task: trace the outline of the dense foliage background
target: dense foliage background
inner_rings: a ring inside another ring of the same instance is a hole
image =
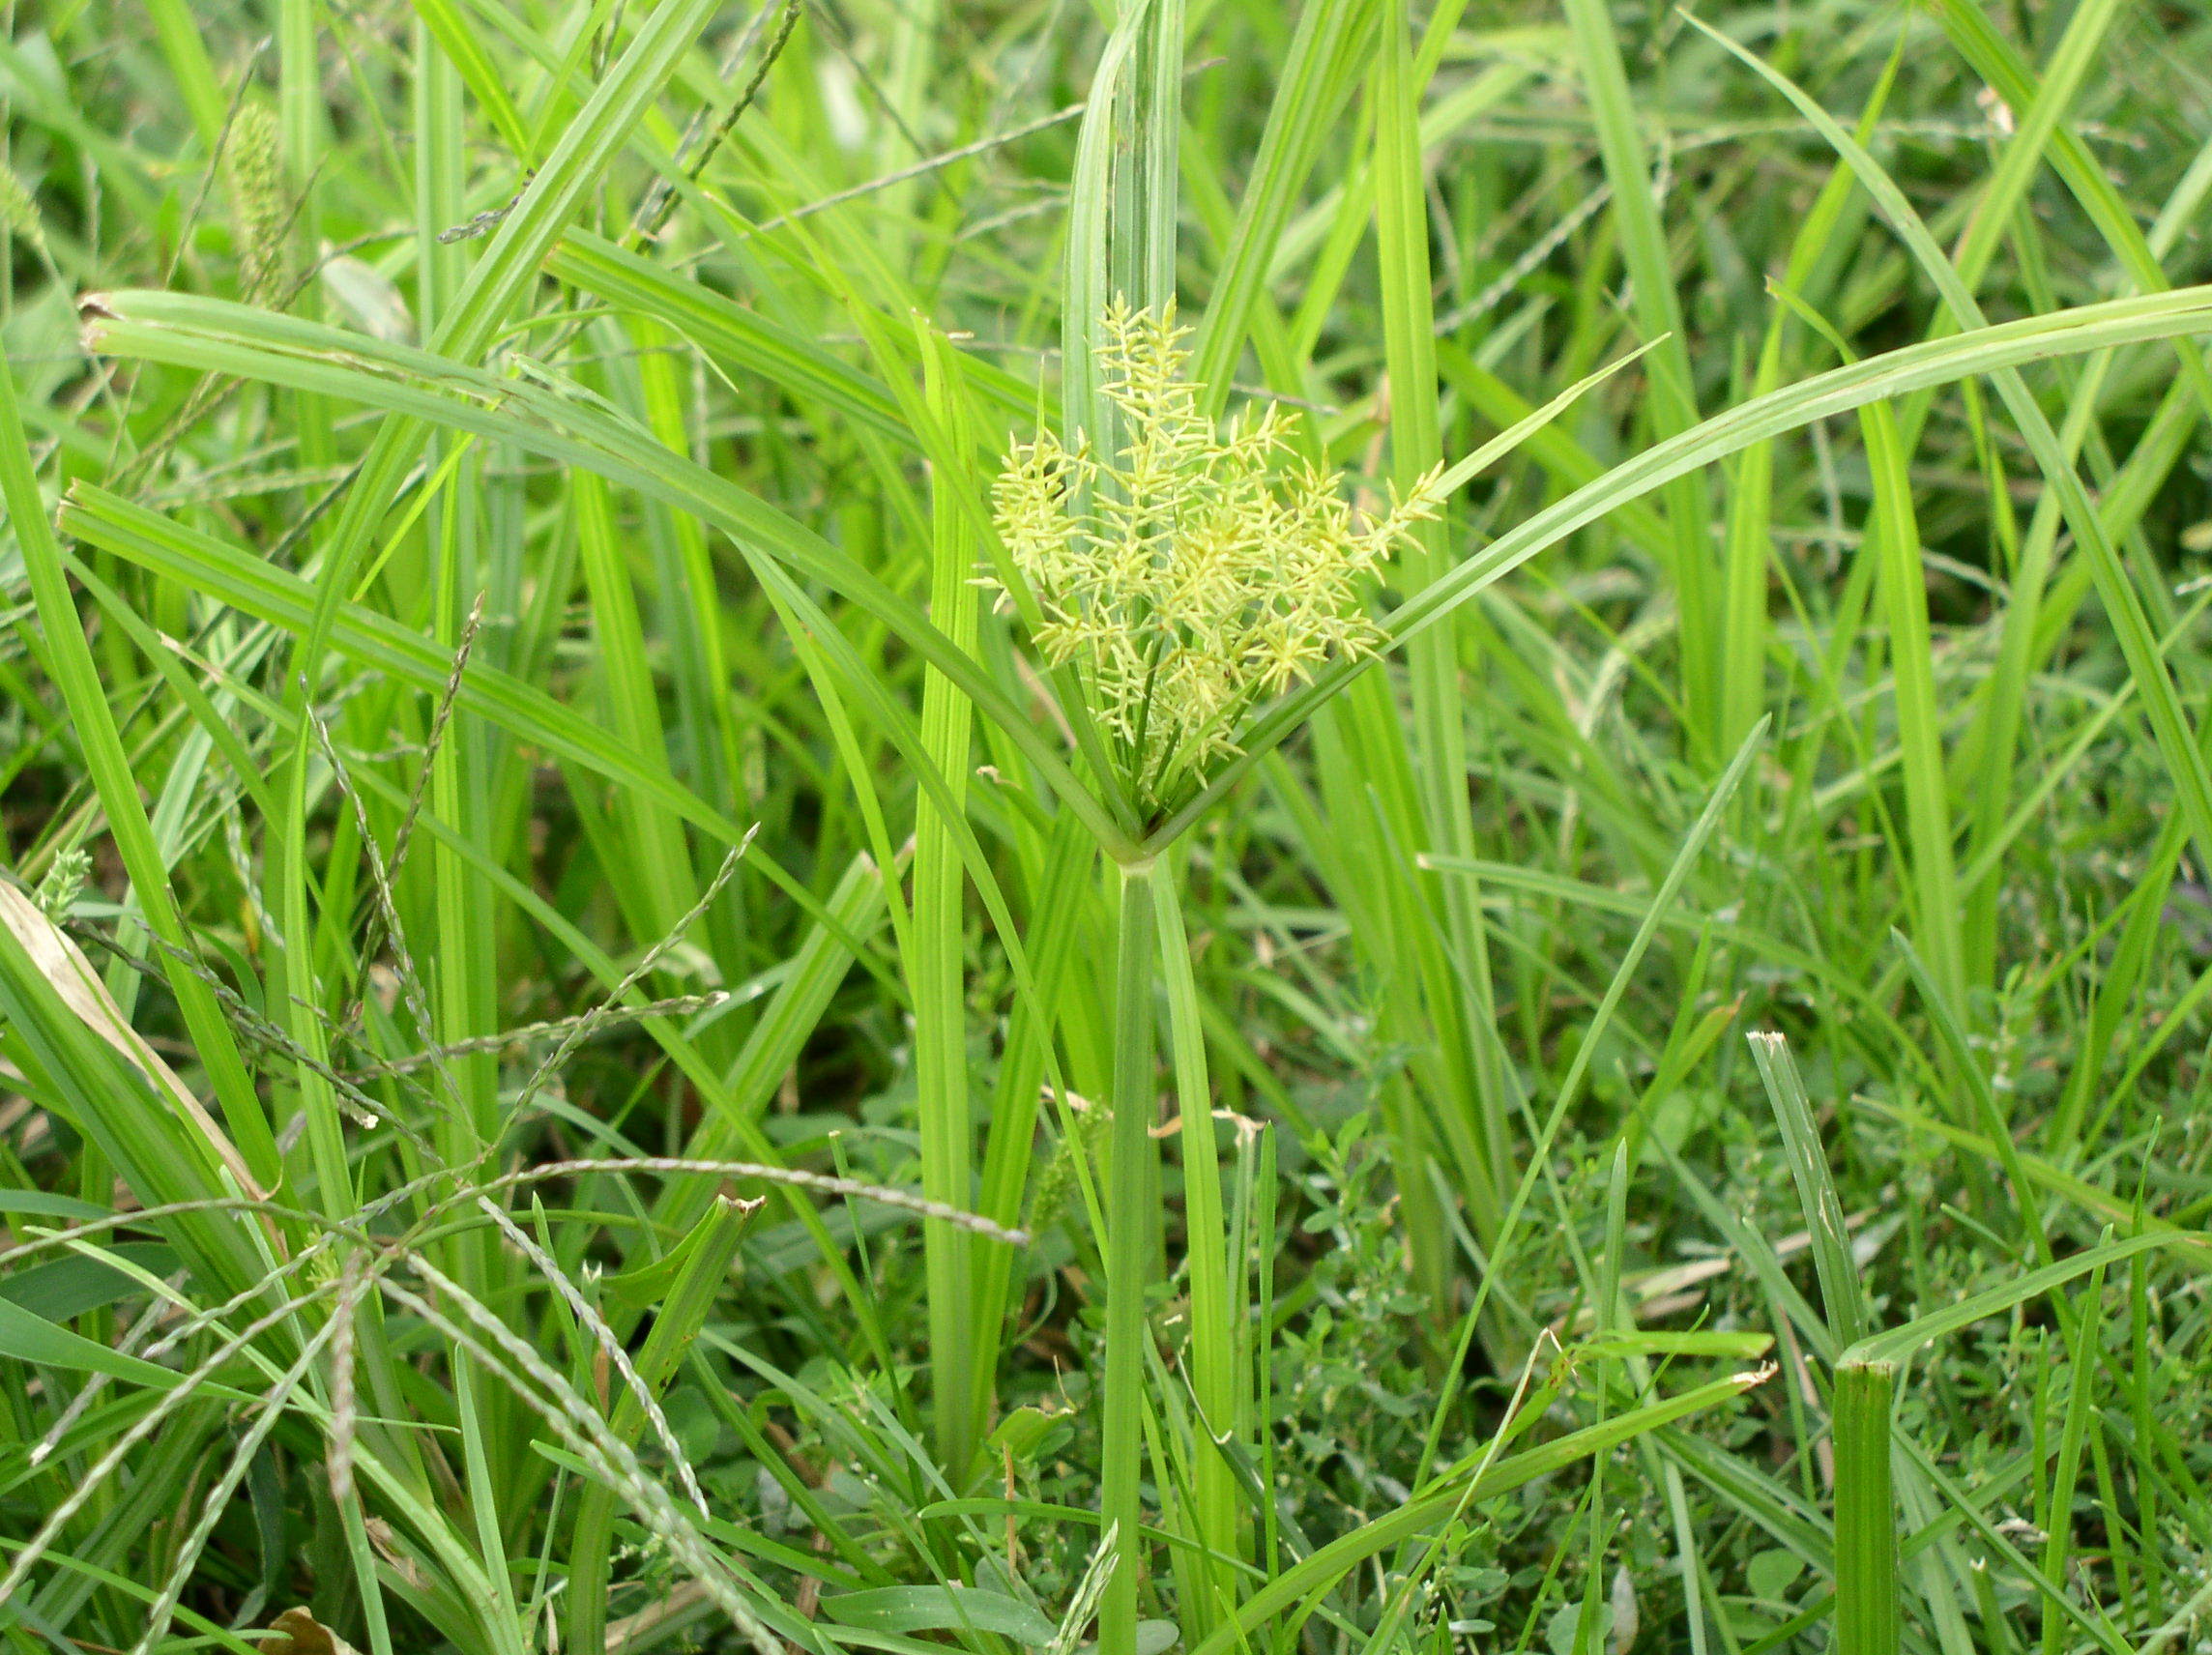
[[[0,323],[15,392],[0,430],[0,1635],[16,1650],[760,1648],[1343,1649],[2180,1651],[2212,1607],[2206,1008],[2212,986],[2207,302],[2212,15],[2196,4],[1644,6],[999,0],[16,0],[1,53]],[[1119,795],[1013,599],[989,508],[1008,441],[1096,428],[1101,311],[1178,297],[1207,412],[1268,402],[1357,511],[1511,433],[1360,598],[1395,641],[1356,676],[1342,657],[1186,810]]]

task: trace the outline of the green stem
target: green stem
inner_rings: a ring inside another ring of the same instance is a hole
[[[1100,1603],[1098,1655],[1134,1655],[1138,1596],[1143,1558],[1140,1524],[1141,1412],[1144,1403],[1145,1297],[1154,1226],[1147,1209],[1155,1147],[1148,1129],[1155,1105],[1150,966],[1154,944],[1152,864],[1121,868],[1112,1128],[1109,1158],[1106,1348],[1103,1408],[1101,1511],[1104,1526],[1116,1535],[1116,1565]]]
[[[1470,880],[1433,883],[1409,876],[1398,881],[1402,901],[1437,907],[1441,944],[1416,950],[1426,1014],[1408,998],[1408,1019],[1442,1058],[1435,1132],[1417,1112],[1407,1112],[1417,1130],[1401,1168],[1401,1188],[1424,1181],[1429,1143],[1454,1173],[1474,1234],[1486,1247],[1494,1242],[1510,1176],[1511,1087],[1499,1043],[1480,888]],[[1383,37],[1375,59],[1375,222],[1384,355],[1391,392],[1390,446],[1394,485],[1408,496],[1442,458],[1420,107],[1431,61],[1426,46],[1415,56],[1410,5],[1395,0],[1383,12]],[[1413,714],[1412,766],[1393,778],[1413,809],[1420,837],[1406,849],[1470,856],[1474,844],[1458,624],[1435,627],[1409,646],[1407,658]],[[1416,589],[1443,576],[1457,560],[1447,526],[1441,518],[1422,525],[1404,555],[1404,574]],[[1441,1333],[1452,1321],[1434,1236],[1415,1239]],[[1423,1196],[1408,1189],[1409,1220],[1441,1232]]]
[[[964,873],[954,813],[965,806],[972,721],[970,701],[945,673],[931,668],[924,682],[921,736],[928,759],[945,780],[945,800],[926,795],[917,802],[909,968],[916,1020],[915,1051],[924,1194],[963,1209],[975,1202],[975,1146],[966,1050]],[[982,1424],[989,1408],[997,1326],[978,1326],[972,1236],[946,1222],[932,1220],[924,1229],[935,1436],[939,1463],[955,1489],[965,1489],[975,1468]],[[976,649],[977,602],[972,573],[976,550],[955,493],[939,474],[932,490],[931,615],[963,654]],[[949,390],[943,341],[927,337],[926,390],[933,411],[966,438],[965,410]]]
[[[655,1306],[655,1322],[634,1363],[639,1379],[657,1396],[668,1384],[704,1325],[730,1268],[750,1209],[720,1197],[684,1242],[692,1251],[670,1286],[668,1296]],[[609,1582],[620,1495],[603,1482],[583,1483],[570,1541],[567,1617],[569,1648],[597,1650],[603,1647]],[[625,1387],[611,1408],[606,1430],[626,1444],[634,1443],[646,1426],[646,1413],[637,1393]]]
[[[1234,1432],[1237,1417],[1235,1371],[1235,1324],[1230,1298],[1227,1230],[1210,1100],[1201,1006],[1171,861],[1165,857],[1153,864],[1156,929],[1167,1002],[1180,1127],[1189,1301],[1189,1371],[1203,1434],[1214,1438]],[[1215,1607],[1235,1604],[1235,1581],[1214,1563],[1214,1556],[1238,1557],[1239,1490],[1235,1470],[1221,1450],[1209,1441],[1193,1444],[1194,1497],[1198,1536],[1211,1554],[1202,1554],[1200,1565],[1213,1575],[1212,1590],[1184,1605],[1187,1637],[1202,1637],[1212,1628]]]
[[[1834,1384],[1836,1649],[1839,1655],[1896,1655],[1899,1645],[1897,1608],[1897,1540],[1890,1460],[1890,1414],[1895,1364],[1878,1360],[1838,1364]]]

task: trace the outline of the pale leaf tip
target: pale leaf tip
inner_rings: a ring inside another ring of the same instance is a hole
[[[88,352],[99,353],[103,349],[105,325],[122,320],[111,301],[111,296],[103,292],[93,292],[81,296],[76,305],[82,345]]]

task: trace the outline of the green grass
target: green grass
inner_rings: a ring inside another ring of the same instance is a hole
[[[1655,8],[816,0],[246,9],[71,0],[11,15],[0,237],[0,1637],[11,1650],[857,1650],[1111,1655],[2180,1651],[2212,1612],[2212,1379],[2207,550],[2212,550],[2212,94],[2201,6]],[[1279,402],[1296,457],[1370,517],[1441,467],[1447,500],[1358,595],[1380,640],[1249,709],[1231,751],[1187,773],[1144,766],[1020,575],[992,506],[1010,433],[1120,447],[1107,310],[1177,302],[1206,415]]]

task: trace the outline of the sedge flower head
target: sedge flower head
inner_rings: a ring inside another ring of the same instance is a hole
[[[1312,676],[1332,657],[1373,653],[1382,634],[1358,600],[1363,581],[1440,504],[1436,472],[1381,516],[1359,519],[1330,478],[1295,450],[1285,413],[1273,404],[1220,425],[1203,411],[1172,305],[1163,316],[1117,303],[1104,314],[1099,386],[1120,425],[1120,452],[1104,458],[1080,438],[1071,448],[1048,431],[1011,448],[994,489],[996,521],[1010,560],[1042,614],[1033,642],[1053,667],[1071,667],[1126,788],[1142,810],[1159,811],[1196,788],[1214,765],[1237,751],[1237,731],[1253,709]]]

